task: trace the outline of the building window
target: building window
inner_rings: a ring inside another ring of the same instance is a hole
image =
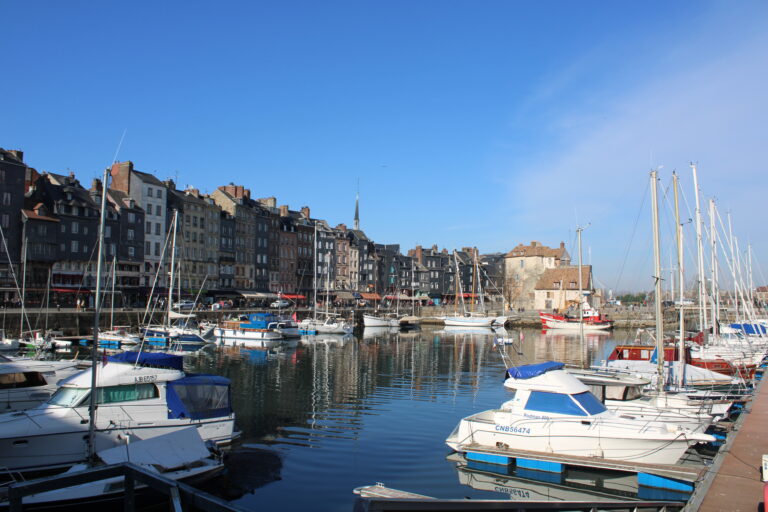
[[[136,219],[135,217],[135,213],[131,212],[129,212],[128,215],[128,222],[130,223],[134,223]]]
[[[162,212],[161,205],[156,205],[156,215],[158,216],[162,216]]]
[[[79,232],[79,226],[77,222],[72,222],[71,225],[71,233],[76,234]]]
[[[155,235],[161,235],[161,225],[160,223],[156,223],[155,228]]]
[[[111,226],[105,226],[105,237],[111,237]],[[84,228],[84,233],[87,234],[87,228],[88,227]]]
[[[159,242],[155,242],[155,249],[154,254],[155,256],[159,256],[160,254],[160,244]]]
[[[133,246],[129,246],[128,249],[128,256],[130,257],[134,257],[135,253],[135,250]]]
[[[151,234],[152,224],[150,221],[147,221],[146,224],[146,232],[147,234]]]
[[[77,240],[72,240],[71,243],[71,252],[76,253],[74,252],[78,252],[79,248],[79,245]]]
[[[5,206],[9,206],[11,203],[11,196],[10,192],[4,192],[3,195],[2,200],[2,204]]]
[[[127,232],[127,240],[131,241],[134,240],[134,230],[132,229],[128,229]]]
[[[150,187],[148,187],[147,190],[147,197],[153,197],[153,189]]]
[[[145,241],[145,253],[148,255],[152,254],[151,253],[151,242],[147,241],[146,243]]]
[[[157,198],[162,198],[162,189],[158,189],[156,194]]]

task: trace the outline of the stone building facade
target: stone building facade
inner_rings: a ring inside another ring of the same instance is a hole
[[[543,273],[549,269],[570,265],[570,257],[562,241],[557,249],[544,246],[539,241],[532,241],[530,245],[520,244],[505,255],[504,288],[507,301],[513,309],[525,309],[529,310],[535,308],[535,287]]]

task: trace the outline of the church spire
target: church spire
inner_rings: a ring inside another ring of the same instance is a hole
[[[354,227],[355,231],[360,229],[359,222],[359,190],[356,194],[355,216],[354,217]]]

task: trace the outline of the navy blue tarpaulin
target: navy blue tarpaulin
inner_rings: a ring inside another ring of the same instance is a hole
[[[216,417],[227,416],[232,413],[230,397],[230,379],[213,375],[193,375],[177,380],[167,382],[166,394],[168,409],[168,418],[175,419],[183,418],[194,419],[202,419]]]
[[[183,357],[175,355],[162,353],[153,353],[129,351],[107,357],[109,362],[128,363],[132,364],[137,363],[142,366],[151,366],[176,369],[183,372]]]
[[[517,379],[526,379],[538,376],[550,371],[564,368],[564,363],[549,361],[543,363],[519,366],[517,367],[512,367],[507,369],[507,376]]]

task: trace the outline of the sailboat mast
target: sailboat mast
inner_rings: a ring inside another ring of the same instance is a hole
[[[27,248],[26,225],[26,221],[22,228],[22,264],[21,269],[22,275],[21,302],[20,327],[19,336],[19,340],[21,340],[23,336],[23,328],[25,312],[25,291],[27,268]]]
[[[313,296],[313,319],[317,319],[317,313],[316,309],[317,303],[317,271],[318,267],[317,254],[317,222],[315,222],[314,227],[313,255]]]
[[[719,328],[719,300],[718,277],[717,249],[716,244],[717,229],[715,219],[715,204],[714,199],[710,199],[709,204],[710,235],[711,249],[711,282],[712,304],[712,337],[717,336]]]
[[[684,350],[685,336],[684,281],[683,237],[682,229],[682,225],[680,221],[679,202],[679,186],[677,173],[673,173],[674,201],[677,250],[677,260],[680,304],[679,309],[679,331],[678,354],[678,360],[680,367],[677,373],[677,384],[681,389],[684,384],[684,373],[685,363]]]
[[[101,211],[98,235],[97,266],[96,267],[96,283],[94,303],[93,341],[91,349],[91,388],[89,408],[89,441],[88,445],[89,455],[91,462],[95,456],[95,436],[97,373],[97,363],[99,332],[99,321],[101,305],[101,294],[102,282],[101,278],[102,270],[104,247],[104,235],[106,215],[106,199],[108,186],[109,168],[105,168],[103,176],[101,195]]]
[[[582,234],[583,228],[579,226],[576,230],[578,243],[578,276],[579,298],[579,325],[580,347],[580,351],[582,358],[582,365],[585,366],[585,361],[583,360],[585,343],[584,336],[583,313],[583,297],[582,264]]]
[[[110,329],[113,330],[114,328],[114,309],[115,295],[116,273],[116,256],[113,257],[112,274],[112,281],[111,300],[110,323]]]
[[[702,238],[702,222],[700,204],[700,197],[696,164],[692,163],[690,165],[692,169],[695,192],[695,211],[696,233],[697,244],[698,280],[699,323],[699,327],[702,332],[707,331],[707,324],[706,293],[704,275],[703,243]]]
[[[176,243],[177,230],[178,210],[174,210],[173,223],[173,233],[171,251],[171,256],[170,271],[168,287],[167,322],[170,327],[170,322],[173,298],[173,289],[175,265]]]
[[[650,171],[650,184],[652,196],[652,220],[654,247],[654,260],[655,298],[655,312],[656,334],[658,387],[659,391],[663,388],[664,354],[664,339],[661,294],[661,258],[659,229],[658,208],[657,185],[657,170]]]

